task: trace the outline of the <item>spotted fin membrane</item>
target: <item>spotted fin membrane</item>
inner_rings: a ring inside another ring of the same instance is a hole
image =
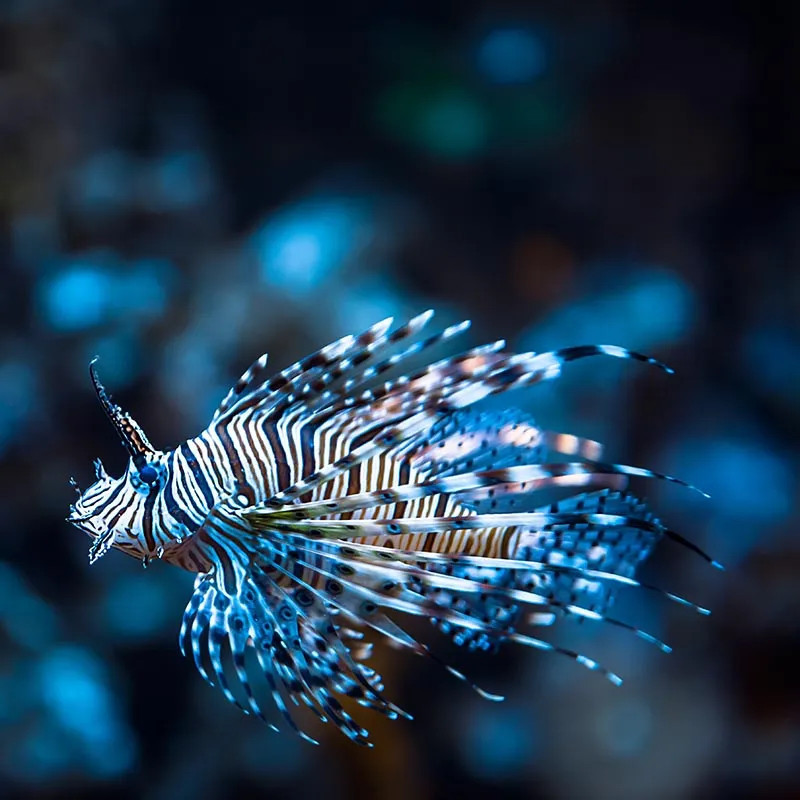
[[[373,328],[354,353],[349,339],[241,400],[274,417],[294,412],[307,423],[356,422],[373,433],[261,503],[240,508],[221,505],[214,531],[219,552],[232,561],[228,538],[241,550],[244,593],[238,582],[230,592],[239,604],[244,633],[236,634],[223,616],[216,619],[220,638],[228,637],[235,670],[247,703],[233,697],[216,651],[210,653],[216,679],[231,700],[260,716],[243,661],[247,642],[258,654],[259,666],[287,723],[301,733],[281,696],[315,711],[320,719],[333,721],[351,740],[368,745],[367,733],[333,696],[340,693],[388,716],[409,716],[383,696],[382,679],[363,662],[369,648],[356,649],[352,637],[367,631],[441,664],[433,650],[403,629],[387,611],[426,617],[469,649],[492,650],[507,640],[566,657],[618,684],[621,678],[591,658],[527,634],[525,626],[551,624],[558,619],[592,620],[622,628],[667,652],[669,647],[651,635],[608,614],[615,590],[621,585],[660,592],[635,580],[635,570],[662,538],[672,539],[720,566],[678,534],[664,527],[637,498],[616,488],[601,488],[523,512],[514,509],[546,488],[624,486],[630,478],[645,477],[682,483],[652,471],[599,461],[603,448],[592,440],[544,431],[521,412],[479,413],[469,407],[484,397],[556,377],[566,362],[589,355],[607,355],[661,364],[620,348],[572,348],[554,353],[513,355],[502,352],[503,342],[473,349],[387,383],[353,392],[404,360],[460,332],[466,326],[456,326],[358,371],[389,341],[388,328]],[[378,475],[368,491],[334,494],[324,490],[368,463]],[[183,637],[199,650],[198,601],[194,598],[187,611]],[[478,687],[451,665],[442,666],[490,699],[502,699]],[[220,591],[208,576],[196,590],[196,596]],[[407,483],[393,483],[391,466],[407,469]],[[708,610],[664,591],[662,595],[705,614]],[[553,452],[582,459],[568,462],[544,461]],[[395,337],[395,343],[416,331],[413,321]],[[214,631],[213,614],[206,624]]]
[[[434,361],[428,355],[468,329],[466,321],[429,334],[430,311],[395,328],[385,319],[357,335],[347,335],[271,376],[265,355],[255,361],[223,399],[206,431],[167,454],[155,450],[132,418],[112,403],[92,371],[98,397],[132,458],[129,494],[103,473],[75,505],[70,519],[93,536],[95,560],[112,547],[161,558],[199,573],[181,625],[180,644],[205,679],[218,687],[229,701],[274,727],[263,708],[266,695],[292,731],[313,742],[296,715],[301,707],[360,744],[369,745],[368,731],[353,717],[351,701],[392,718],[409,715],[386,697],[382,678],[368,664],[372,642],[386,641],[433,661],[489,699],[503,699],[479,687],[401,624],[403,615],[424,617],[465,648],[490,651],[509,641],[568,659],[618,684],[621,678],[589,656],[535,636],[532,629],[573,620],[616,626],[667,652],[670,648],[649,633],[610,615],[615,592],[623,587],[656,593],[705,615],[709,611],[674,594],[640,582],[636,570],[662,539],[678,544],[718,567],[719,563],[658,519],[626,486],[635,479],[683,482],[650,470],[606,461],[599,442],[541,428],[532,418],[518,411],[485,412],[475,407],[486,398],[556,379],[572,361],[597,356],[639,361],[670,372],[659,360],[617,346],[591,345],[540,353],[512,353],[501,339]],[[543,503],[543,497],[567,490],[572,495]],[[124,511],[124,538],[114,527]]]

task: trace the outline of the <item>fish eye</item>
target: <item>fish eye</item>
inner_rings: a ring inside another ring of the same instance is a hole
[[[159,479],[159,474],[156,468],[149,464],[147,464],[138,471],[138,478],[145,483],[151,486],[155,485]]]

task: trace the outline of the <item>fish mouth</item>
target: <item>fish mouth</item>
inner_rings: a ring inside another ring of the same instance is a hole
[[[99,532],[91,521],[93,515],[88,513],[83,515],[76,510],[72,508],[70,515],[65,518],[65,520],[93,538],[99,537]]]

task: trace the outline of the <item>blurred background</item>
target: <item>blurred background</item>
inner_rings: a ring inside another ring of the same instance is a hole
[[[342,0],[338,3],[177,0],[1,0],[0,13],[0,798],[193,798],[294,797],[721,798],[800,798],[800,541],[797,481],[800,432],[800,106],[798,102],[800,5],[687,3]],[[108,388],[164,450],[199,432],[234,379],[266,349],[277,369],[332,339],[394,313],[403,318],[432,305],[444,324],[469,316],[475,325],[462,346],[505,336],[516,349],[614,342],[665,358],[678,374],[601,360],[572,365],[563,379],[513,398],[547,427],[604,440],[610,459],[672,472],[712,493],[708,502],[672,486],[639,485],[663,519],[727,564],[722,574],[678,547],[662,544],[643,577],[713,608],[709,619],[651,595],[620,595],[618,614],[669,640],[676,650],[669,657],[618,630],[566,623],[545,634],[597,657],[627,679],[619,689],[567,661],[507,646],[495,657],[462,654],[438,636],[441,650],[508,701],[489,704],[432,666],[382,648],[374,658],[392,697],[418,717],[387,724],[363,711],[378,746],[367,752],[324,728],[318,749],[247,719],[204,683],[177,649],[177,635],[192,576],[158,563],[147,570],[116,551],[89,570],[86,539],[62,520],[73,497],[69,475],[87,487],[96,455],[119,475],[124,456],[91,391],[85,367],[96,354]]]

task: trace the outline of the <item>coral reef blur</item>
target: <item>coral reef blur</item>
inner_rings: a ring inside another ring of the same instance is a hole
[[[347,797],[672,798],[800,797],[800,540],[797,478],[800,434],[800,104],[799,7],[786,4],[770,18],[757,4],[491,2],[292,3],[185,0],[3,0],[0,7],[0,797],[135,798]],[[157,446],[170,447],[201,428],[233,379],[265,349],[277,366],[389,314],[406,315],[433,305],[446,320],[473,318],[472,342],[502,336],[525,349],[605,342],[643,349],[672,363],[676,376],[606,361],[572,365],[563,381],[518,395],[519,404],[553,427],[606,441],[610,458],[674,473],[713,493],[707,502],[671,486],[639,485],[665,520],[727,563],[724,575],[666,543],[647,567],[646,578],[715,609],[708,620],[654,597],[620,596],[620,611],[676,647],[668,657],[617,630],[567,624],[553,635],[594,655],[628,678],[620,690],[558,658],[506,647],[494,658],[455,653],[456,661],[509,699],[489,704],[429,665],[384,649],[375,657],[392,695],[417,716],[417,722],[375,723],[376,750],[366,752],[329,734],[318,749],[245,718],[205,684],[177,651],[177,632],[192,577],[156,563],[147,570],[117,552],[89,570],[86,541],[63,520],[72,496],[68,476],[87,486],[96,455],[118,474],[125,459],[91,392],[85,368],[95,354],[110,390],[138,417]]]

